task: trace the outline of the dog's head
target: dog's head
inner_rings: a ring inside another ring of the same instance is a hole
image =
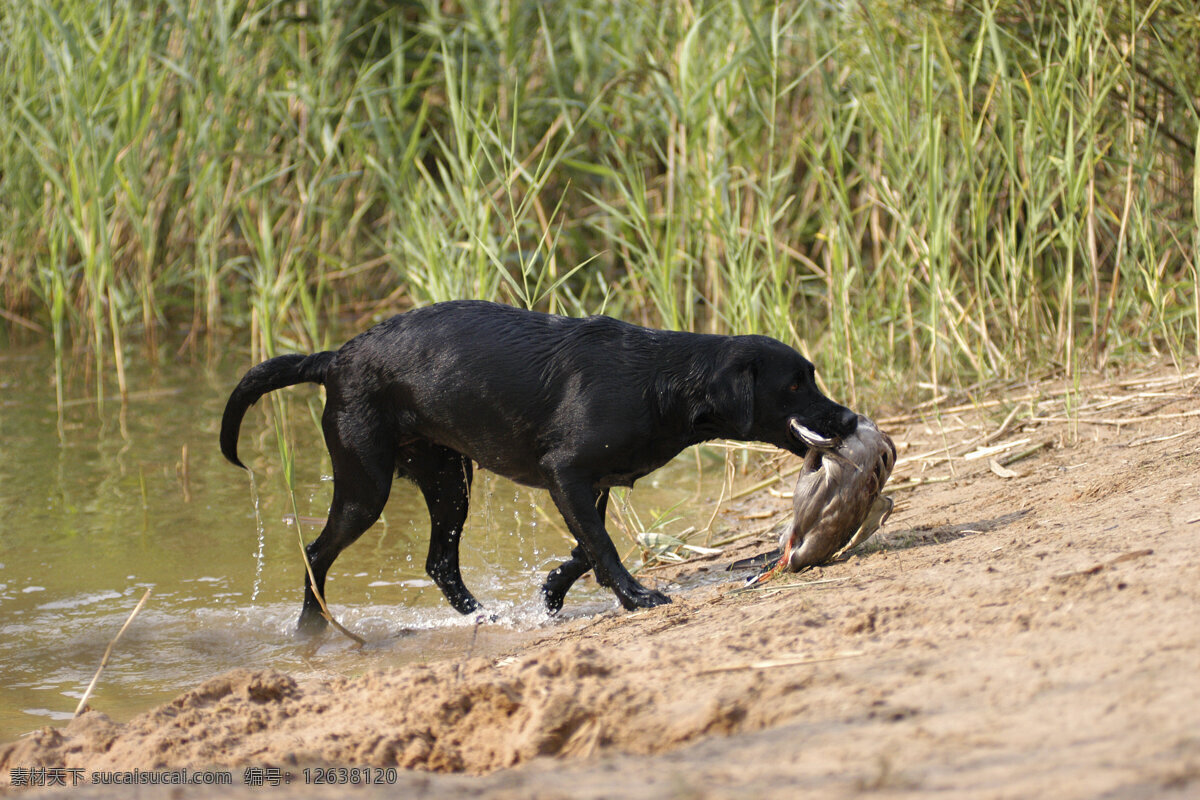
[[[830,400],[817,388],[813,364],[782,342],[763,336],[736,337],[724,368],[718,371],[715,386],[719,406],[727,410],[725,417],[730,421],[741,439],[767,442],[800,456],[806,453],[810,445],[822,448],[834,447],[844,438],[854,433],[859,416],[849,409]]]

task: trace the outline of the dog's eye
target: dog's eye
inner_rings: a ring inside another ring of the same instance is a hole
[[[800,382],[794,382],[788,387],[788,391],[792,393],[798,393],[800,390]]]

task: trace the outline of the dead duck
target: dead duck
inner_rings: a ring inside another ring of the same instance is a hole
[[[810,446],[795,487],[792,526],[781,536],[780,545],[787,569],[792,572],[827,561],[841,551],[857,546],[876,531],[891,512],[893,501],[881,493],[895,463],[896,450],[891,438],[866,417],[859,414],[857,431],[839,443],[819,436],[793,422],[794,433]]]
[[[839,553],[860,545],[881,526],[892,510],[893,501],[881,493],[895,464],[896,450],[891,438],[867,417],[859,415],[856,432],[840,441],[823,437],[794,422],[791,431],[809,447],[795,486],[792,524],[781,534],[779,550],[734,564],[731,568],[766,564],[767,568],[748,582],[757,583],[780,571],[794,572],[828,561]]]

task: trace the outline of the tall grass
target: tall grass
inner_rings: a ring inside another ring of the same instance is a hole
[[[921,384],[930,391],[1046,368],[1067,372],[1146,353],[1193,358],[1200,338],[1197,72],[1200,23],[1189,3],[1001,0],[971,2],[613,2],[307,0],[33,0],[5,3],[0,25],[0,338],[48,337],[61,355],[88,352],[93,371],[121,370],[128,355],[168,338],[202,349],[248,329],[257,353],[323,347],[376,317],[414,304],[475,296],[573,314],[601,311],[664,327],[773,334],[811,354],[830,388],[854,401]]]

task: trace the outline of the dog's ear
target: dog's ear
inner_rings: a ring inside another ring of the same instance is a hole
[[[750,438],[754,421],[756,368],[753,358],[740,357],[732,360],[717,370],[709,387],[708,397],[711,419],[721,430],[720,437],[744,440]]]

